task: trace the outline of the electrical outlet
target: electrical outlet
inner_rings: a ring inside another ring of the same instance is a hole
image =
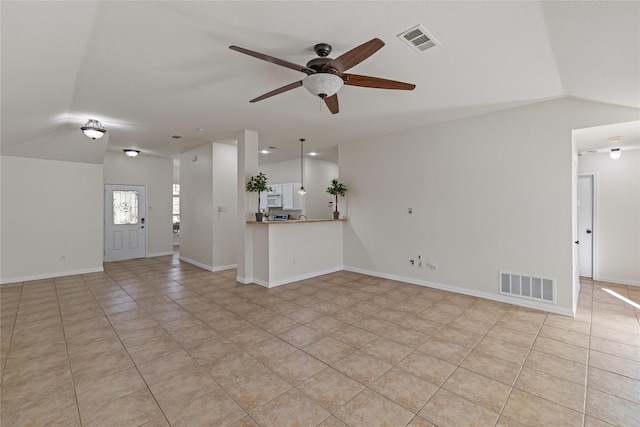
[[[423,261],[421,253],[418,253],[417,256],[417,266],[420,268],[424,267],[423,266]]]
[[[409,215],[413,213],[413,211],[411,207],[410,207],[406,209],[406,214],[410,214]]]
[[[409,261],[409,266],[415,266],[415,260],[411,259]]]
[[[434,261],[429,261],[427,264],[428,269],[437,270],[438,266],[438,264]]]

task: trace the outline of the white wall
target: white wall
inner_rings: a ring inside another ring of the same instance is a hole
[[[173,160],[142,154],[135,158],[129,158],[122,153],[106,152],[104,159],[104,184],[138,184],[147,186],[147,213],[146,217],[147,241],[147,256],[159,256],[173,253],[172,208]]]
[[[237,195],[236,191],[237,169],[237,148],[231,145],[212,143],[190,150],[180,156],[181,212],[180,258],[209,270],[219,270],[234,267],[237,263]],[[228,212],[218,212],[219,205],[225,207]],[[195,155],[198,161],[193,161]]]
[[[595,248],[597,280],[626,284],[640,285],[640,150],[623,151],[621,158],[612,160],[607,153],[580,156],[578,166],[580,174],[596,173],[596,221],[594,229],[596,240]]]
[[[212,177],[213,183],[212,187],[213,193],[213,261],[212,265],[217,269],[231,268],[237,264],[237,193],[236,189],[237,173],[237,148],[232,145],[213,143],[213,173]],[[218,206],[226,207],[227,212],[219,212]]]
[[[1,156],[1,175],[0,216],[1,227],[0,282],[6,283],[101,271],[103,258],[103,186],[102,165]],[[66,261],[60,261],[63,254]]]
[[[423,284],[445,287],[475,295],[501,300],[498,277],[501,270],[557,279],[556,306],[542,306],[552,311],[569,314],[573,311],[572,266],[573,241],[572,184],[572,129],[637,119],[638,110],[566,98],[508,110],[340,146],[340,178],[349,189],[349,221],[345,229],[344,263],[346,268]],[[438,270],[408,266],[408,260],[416,257],[419,251],[426,261],[437,261]],[[413,207],[413,215],[406,215],[405,209]],[[524,305],[535,306],[524,300],[515,300]]]
[[[330,186],[331,180],[339,177],[339,170],[338,163],[308,158],[305,164],[305,189],[307,190],[306,199],[306,214],[309,219],[332,219],[332,212],[336,207],[329,207],[329,202],[335,200],[335,197],[326,192],[326,188]],[[346,213],[346,198],[339,197],[339,206],[343,214]]]
[[[301,165],[299,159],[293,160],[269,164],[259,166],[259,171],[265,173],[269,179],[269,184],[274,184],[296,182],[300,182],[301,175],[300,170]]]
[[[331,210],[328,206],[328,202],[334,198],[325,191],[332,179],[338,177],[338,163],[325,161],[304,157],[304,187],[307,192],[303,197],[303,208],[301,212],[305,214],[308,219],[328,219],[332,218]],[[268,176],[270,184],[275,184],[293,182],[300,182],[300,159],[264,165],[259,166],[259,170]]]
[[[213,175],[212,168],[213,156],[211,144],[207,144],[182,154],[180,158],[181,208],[180,258],[204,267],[211,267],[213,255],[213,248],[211,239],[213,227],[212,217],[213,203]]]

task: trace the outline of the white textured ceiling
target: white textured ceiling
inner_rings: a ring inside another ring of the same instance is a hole
[[[210,141],[230,141],[242,128],[259,132],[261,148],[276,146],[275,152],[262,158],[264,162],[292,158],[299,154],[297,140],[306,137],[305,149],[321,153],[338,144],[567,95],[640,109],[640,2],[538,2],[534,1],[492,2],[331,2],[212,2],[140,2],[55,2],[2,1],[1,12],[2,154],[100,163],[105,148],[112,151],[135,147],[148,155],[170,157]],[[315,56],[311,47],[320,41],[333,45],[332,58],[377,36],[387,45],[349,72],[415,83],[415,91],[391,91],[344,86],[339,92],[341,113],[333,115],[302,87],[250,105],[249,99],[303,78],[304,74],[231,51],[228,45],[237,45],[303,65]],[[442,44],[419,55],[401,42],[396,35],[420,23]],[[88,117],[100,120],[109,131],[102,142],[92,142],[78,132]]]

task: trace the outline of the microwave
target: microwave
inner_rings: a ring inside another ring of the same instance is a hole
[[[267,197],[267,207],[271,208],[274,207],[282,207],[282,195],[280,194],[268,194]]]

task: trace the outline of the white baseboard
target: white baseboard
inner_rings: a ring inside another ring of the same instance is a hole
[[[604,277],[597,277],[599,278],[594,278],[593,280],[601,282],[605,282],[615,284],[633,286],[640,286],[640,281],[636,281],[623,279]]]
[[[10,284],[14,284],[20,282],[24,282],[38,280],[49,279],[59,277],[87,274],[92,273],[102,272],[105,270],[101,267],[97,268],[91,269],[85,269],[43,274],[29,276],[10,278],[4,278],[0,280],[0,285]]]
[[[172,251],[168,251],[170,252],[165,252],[151,253],[146,255],[147,258],[154,257],[170,255],[172,255],[175,253]]]
[[[573,317],[575,317],[575,311],[534,301],[520,299],[500,294],[495,294],[449,285],[388,274],[351,267],[345,266],[344,270],[372,276],[433,288],[461,294],[473,296],[481,298],[529,308],[553,313]]]
[[[240,282],[243,283],[255,283],[261,286],[268,288],[272,288],[283,285],[309,279],[320,276],[344,270],[344,268],[340,266],[341,267],[335,267],[298,276],[288,278],[275,281],[266,281],[254,278],[247,282]]]
[[[229,265],[213,267],[212,271],[214,272],[228,270],[237,268],[237,264],[231,264]]]
[[[222,266],[212,266],[206,265],[196,261],[180,256],[179,259],[180,260],[209,271],[214,272],[227,270],[237,268],[237,264],[234,264]]]

